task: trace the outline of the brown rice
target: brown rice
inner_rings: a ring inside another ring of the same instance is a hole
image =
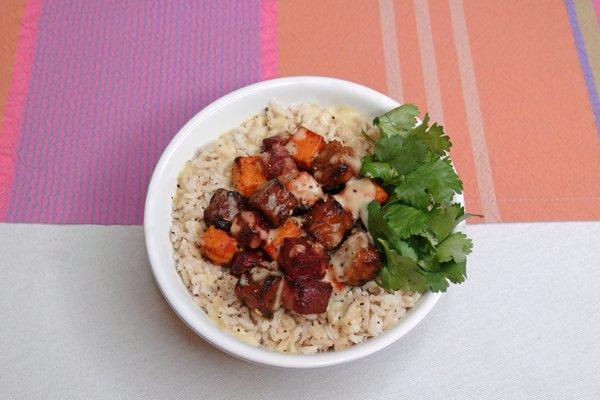
[[[219,188],[231,188],[231,168],[234,157],[259,153],[262,138],[284,132],[292,133],[301,125],[324,136],[328,140],[337,139],[354,148],[362,156],[369,152],[369,142],[360,134],[363,130],[369,134],[376,134],[377,130],[362,119],[356,111],[347,107],[332,108],[309,104],[303,104],[285,107],[271,100],[267,108],[260,113],[244,121],[241,126],[220,136],[217,140],[199,149],[194,159],[188,162],[179,175],[177,193],[173,202],[171,237],[176,268],[197,305],[221,328],[244,342],[282,352],[297,353],[311,353],[342,349],[377,335],[394,325],[419,298],[420,293],[402,292],[387,293],[374,282],[369,282],[361,287],[349,287],[342,292],[333,294],[326,313],[318,315],[296,315],[284,309],[277,310],[270,320],[242,305],[233,292],[237,279],[224,269],[205,260],[199,253],[198,241],[206,227],[203,221],[203,213],[214,191]]]

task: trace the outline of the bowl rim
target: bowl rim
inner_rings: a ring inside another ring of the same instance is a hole
[[[177,298],[173,293],[171,277],[159,259],[158,251],[154,244],[164,240],[157,231],[155,222],[157,205],[157,196],[164,195],[157,190],[164,172],[174,152],[202,121],[223,107],[253,93],[287,85],[317,84],[326,86],[341,85],[375,101],[394,107],[400,103],[377,91],[356,83],[335,78],[315,76],[294,76],[272,79],[252,84],[229,93],[209,104],[188,121],[172,139],[161,155],[154,169],[147,191],[144,212],[144,231],[146,248],[153,275],[160,290],[167,302],[178,316],[197,334],[212,345],[229,354],[252,363],[275,367],[294,368],[308,368],[323,367],[353,361],[383,349],[410,331],[429,314],[441,297],[442,293],[424,292],[418,302],[396,324],[376,337],[369,338],[363,342],[345,349],[308,355],[282,353],[245,343],[217,327],[201,308],[191,301],[193,307]],[[457,195],[454,199],[464,205],[463,195]],[[464,221],[456,229],[464,230]],[[175,268],[172,262],[170,267]]]

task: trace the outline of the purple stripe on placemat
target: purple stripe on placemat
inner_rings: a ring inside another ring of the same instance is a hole
[[[597,90],[592,71],[590,67],[582,34],[579,25],[574,4],[572,0],[564,0],[567,9],[569,20],[573,33],[574,40],[576,45],[577,51],[590,101],[592,110],[595,117],[597,132],[600,138],[600,101]]]
[[[93,1],[69,1],[47,0],[39,22],[39,36],[29,91],[23,114],[23,128],[18,155],[17,170],[6,218],[9,222],[141,224],[145,191],[154,163],[171,138],[189,118],[210,102],[232,90],[260,80],[260,0],[196,1]]]

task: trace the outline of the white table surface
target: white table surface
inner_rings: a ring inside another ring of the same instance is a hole
[[[469,279],[462,286],[452,287],[428,317],[408,335],[381,352],[351,364],[308,371],[279,370],[254,366],[225,355],[200,339],[172,312],[156,287],[147,263],[141,227],[64,226],[0,224],[0,398],[110,399],[114,398],[275,399],[395,398],[458,399],[511,398],[600,399],[600,222],[478,225],[468,227],[468,233],[475,241],[475,250],[469,261]]]

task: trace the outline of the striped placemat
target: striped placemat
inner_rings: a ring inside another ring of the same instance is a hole
[[[117,224],[141,224],[145,191],[154,163],[170,139],[189,118],[213,100],[234,89],[268,78],[293,75],[325,75],[355,81],[385,92],[401,102],[414,102],[442,123],[454,140],[453,157],[464,182],[468,210],[486,215],[484,222],[600,219],[600,109],[597,86],[600,81],[600,1],[444,0],[348,0],[262,0],[164,1],[4,0],[0,17],[0,221],[17,222]]]

